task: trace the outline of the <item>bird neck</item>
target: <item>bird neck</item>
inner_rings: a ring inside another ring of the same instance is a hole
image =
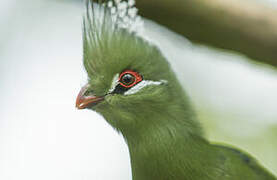
[[[199,163],[204,163],[198,160],[200,158],[205,159],[205,165],[212,164],[212,159],[206,157],[207,154],[203,151],[204,148],[206,153],[210,147],[208,143],[202,136],[201,130],[198,125],[198,123],[195,119],[192,110],[188,110],[187,104],[185,109],[182,102],[176,106],[176,104],[172,105],[179,110],[171,111],[172,107],[167,106],[164,111],[156,112],[155,111],[148,117],[144,117],[145,119],[141,120],[139,116],[135,117],[135,121],[145,121],[152,122],[143,127],[131,132],[122,132],[122,133],[126,140],[129,148],[133,174],[133,180],[168,179],[181,179],[184,177],[184,173],[190,173],[197,172],[200,166]],[[159,123],[155,123],[154,119],[158,119]]]

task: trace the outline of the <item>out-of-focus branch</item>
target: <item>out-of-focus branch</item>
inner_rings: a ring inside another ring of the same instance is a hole
[[[140,10],[140,14],[145,17],[153,20],[183,35],[194,42],[202,43],[220,48],[237,51],[246,55],[251,58],[261,62],[267,63],[277,67],[277,10],[258,3],[252,0],[137,0],[137,6]]]

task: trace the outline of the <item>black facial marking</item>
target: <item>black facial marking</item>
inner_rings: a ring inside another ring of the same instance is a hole
[[[115,88],[113,92],[110,94],[123,94],[129,89],[131,88],[127,88],[119,84],[115,87]]]

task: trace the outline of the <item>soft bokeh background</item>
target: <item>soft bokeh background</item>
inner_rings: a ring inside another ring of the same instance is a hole
[[[74,106],[76,96],[80,88],[86,82],[86,75],[82,66],[82,50],[81,31],[82,5],[79,1],[31,0],[0,0],[0,7],[0,162],[0,180],[28,180],[85,180],[89,179],[98,180],[110,179],[127,180],[131,179],[131,171],[127,147],[122,137],[115,132],[105,121],[101,116],[91,111],[77,111]],[[168,58],[190,96],[209,139],[218,142],[223,142],[237,146],[251,153],[265,166],[273,172],[277,174],[277,82],[277,71],[271,67],[254,63],[242,55],[192,44],[185,39],[150,21],[146,21],[145,33],[157,43]],[[277,0],[258,0],[262,3],[271,3],[277,6]]]

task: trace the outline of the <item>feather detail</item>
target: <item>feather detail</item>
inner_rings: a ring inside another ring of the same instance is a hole
[[[112,80],[111,87],[108,92],[108,93],[112,93],[115,89],[118,84],[119,84],[118,80],[119,76],[119,74],[116,74]]]
[[[135,86],[131,88],[123,94],[125,95],[129,95],[134,94],[138,92],[142,89],[148,86],[153,85],[160,85],[168,82],[166,80],[156,81],[146,80],[144,80],[142,81]]]
[[[105,62],[97,61],[92,61],[92,58],[100,58],[98,57],[93,57],[92,54],[97,54],[102,56],[102,54],[98,52],[111,46],[110,43],[112,39],[119,39],[125,36],[131,35],[132,36],[138,36],[142,37],[143,27],[143,22],[140,16],[137,15],[138,10],[134,6],[136,1],[132,0],[127,1],[115,0],[104,0],[97,3],[93,3],[93,0],[86,0],[86,10],[83,16],[83,30],[84,64],[87,71],[89,75],[95,74],[97,71],[96,67]]]

